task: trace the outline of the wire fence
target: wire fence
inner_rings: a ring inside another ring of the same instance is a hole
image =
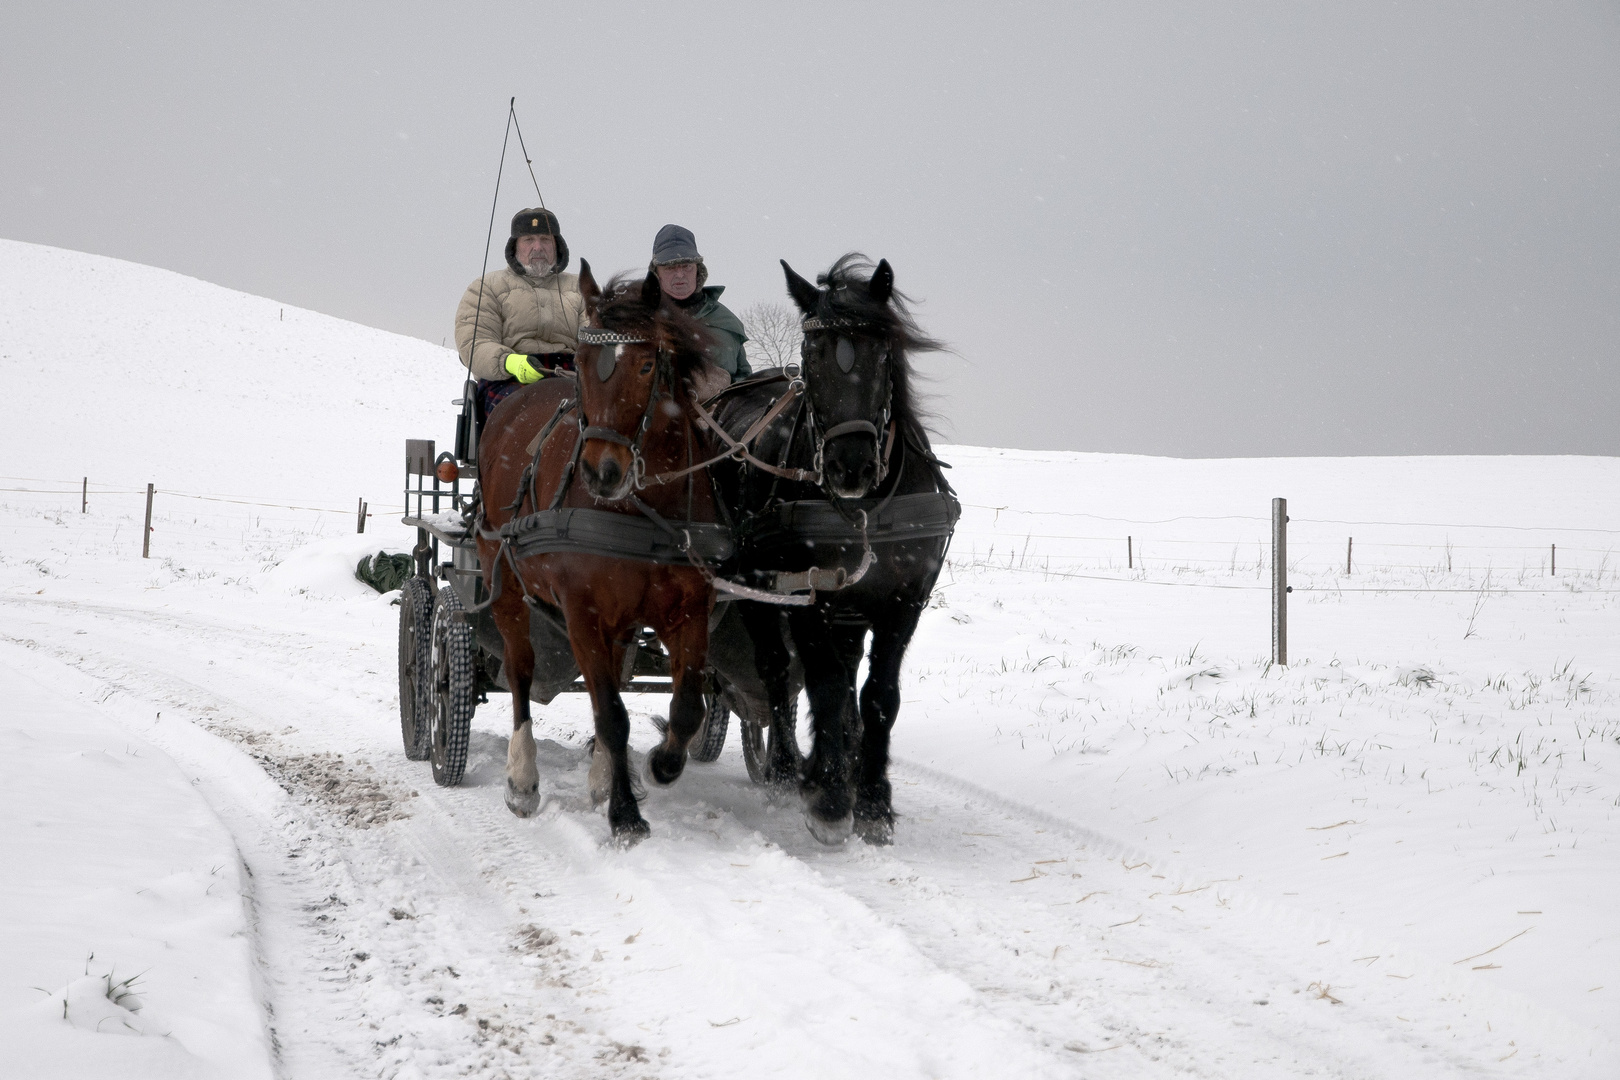
[[[1493,593],[1614,593],[1620,585],[1620,529],[1591,526],[1337,518],[1289,516],[1287,568],[1293,592],[1310,593]],[[1268,592],[1272,556],[1271,518],[1259,515],[1180,515],[1151,519],[1134,519],[1068,510],[1044,510],[968,502],[958,526],[950,561],[958,569],[983,568],[1053,579],[1089,580],[1159,586]],[[1073,529],[1081,520],[1104,527]]]
[[[1299,581],[1291,591],[1306,593],[1520,593],[1616,593],[1620,584],[1620,530],[1590,526],[1315,518],[1290,517],[1288,572]],[[1155,519],[1133,519],[1066,510],[1044,510],[968,502],[949,559],[954,570],[987,569],[1054,580],[1082,580],[1145,586],[1269,592],[1270,518],[1251,514],[1179,515]],[[192,515],[184,530],[196,539],[227,543],[270,531],[332,536],[346,521],[356,528],[375,515],[363,501],[349,508],[274,502],[237,494],[154,487],[151,494],[216,510]],[[58,502],[56,513],[68,513],[105,498],[148,495],[144,489],[44,477],[0,476],[0,494]],[[168,505],[159,515],[173,529],[187,514]],[[12,520],[10,529],[41,529],[55,526]],[[1079,521],[1094,522],[1103,528],[1069,528]]]

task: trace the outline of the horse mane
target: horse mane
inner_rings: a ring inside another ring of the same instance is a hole
[[[686,394],[689,378],[705,362],[704,348],[709,342],[709,332],[703,324],[664,300],[660,290],[660,306],[650,311],[644,302],[645,279],[622,273],[611,278],[604,288],[597,309],[597,322],[605,329],[667,343],[672,360],[679,394]]]
[[[888,335],[893,373],[892,407],[896,415],[907,419],[920,429],[930,418],[920,405],[914,384],[919,379],[911,363],[911,353],[947,350],[945,343],[923,333],[910,310],[911,298],[897,289],[892,289],[889,303],[878,303],[871,298],[869,285],[877,266],[863,253],[852,251],[838,258],[828,270],[816,278],[821,289],[816,315],[823,318],[838,318],[881,327]]]

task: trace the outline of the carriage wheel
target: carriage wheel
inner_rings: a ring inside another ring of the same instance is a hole
[[[429,718],[431,725],[429,752],[435,782],[442,786],[456,786],[461,782],[466,766],[471,720],[476,704],[478,689],[472,628],[462,618],[462,604],[453,586],[440,589],[432,620],[429,699],[431,703]]]
[[[426,581],[419,577],[411,577],[402,587],[400,601],[398,666],[399,672],[399,703],[402,738],[407,759],[420,761],[427,758],[429,749],[429,714],[428,677],[434,596]]]
[[[712,687],[704,693],[705,717],[702,725],[689,746],[688,753],[692,760],[701,763],[711,763],[718,759],[724,747],[728,731],[729,709],[718,687]]]
[[[752,782],[763,785],[766,781],[766,767],[770,757],[772,735],[769,724],[755,723],[739,717],[739,730],[747,772]],[[789,702],[789,713],[795,729],[797,725],[798,701],[796,696]],[[801,755],[794,753],[796,759]]]

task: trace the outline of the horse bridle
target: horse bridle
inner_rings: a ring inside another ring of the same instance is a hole
[[[645,477],[645,462],[642,455],[642,448],[654,409],[660,399],[659,390],[667,374],[673,391],[674,375],[666,349],[658,348],[655,355],[656,367],[647,405],[633,440],[616,429],[588,424],[581,399],[579,422],[582,443],[595,439],[627,447],[632,453],[631,474],[635,488],[642,488]],[[604,384],[611,378],[618,362],[618,345],[651,344],[651,339],[599,328],[580,327],[577,336],[578,343],[600,346],[612,346],[611,350],[599,353],[595,366],[595,374]]]
[[[891,349],[886,348],[884,358],[887,365],[884,403],[879,423],[875,425],[868,420],[850,420],[822,429],[809,394],[805,392],[804,399],[814,443],[813,472],[822,475],[825,444],[835,438],[849,434],[869,434],[874,440],[878,471],[872,486],[880,485],[887,476],[889,457],[894,436],[890,422],[894,387],[893,382]],[[801,327],[804,332],[853,330],[880,328],[878,324],[845,318],[809,316],[802,320]],[[783,367],[791,385],[807,392],[806,371],[810,342],[806,337],[801,345],[801,363],[790,362]],[[841,370],[847,373],[853,368],[854,359],[852,343],[847,365],[841,353],[834,357]],[[839,344],[844,344],[848,340],[840,333]]]

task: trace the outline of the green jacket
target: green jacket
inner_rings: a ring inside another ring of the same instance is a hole
[[[748,338],[742,323],[733,312],[718,301],[725,286],[704,285],[701,290],[702,302],[687,308],[687,313],[706,325],[713,332],[714,344],[708,353],[708,359],[727,372],[734,382],[753,373],[743,346]]]

